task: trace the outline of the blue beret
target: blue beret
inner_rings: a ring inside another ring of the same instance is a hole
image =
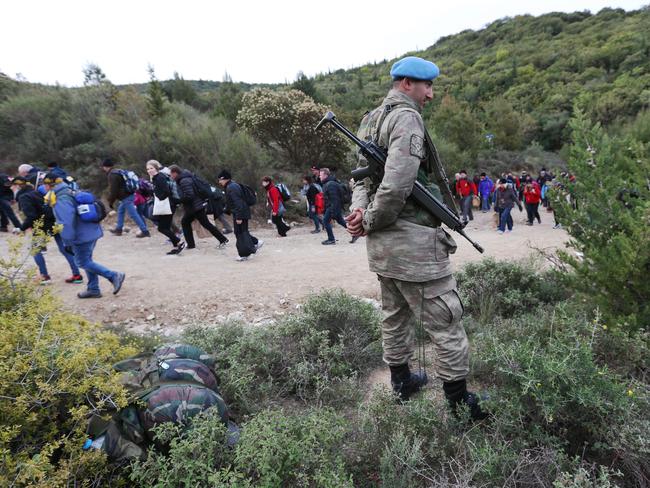
[[[394,63],[391,69],[390,74],[394,79],[406,77],[418,80],[432,80],[439,76],[439,68],[434,63],[415,56],[408,56]]]

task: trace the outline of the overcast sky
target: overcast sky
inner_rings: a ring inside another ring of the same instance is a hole
[[[298,70],[310,75],[396,57],[406,52],[431,46],[439,37],[470,29],[478,30],[493,20],[508,16],[589,10],[594,14],[604,7],[618,7],[634,11],[649,0],[548,0],[540,1],[508,0],[404,1],[325,0],[321,1],[255,0],[175,0],[103,0],[0,0],[0,71],[12,76],[19,73],[29,81],[79,86],[83,81],[82,69],[89,62],[98,64],[111,81],[118,84],[148,81],[147,66],[152,64],[159,79],[169,79],[176,70],[186,79],[221,80],[226,70],[235,81],[256,82],[282,82],[294,80]]]

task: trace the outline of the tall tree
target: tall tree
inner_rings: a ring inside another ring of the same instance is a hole
[[[148,68],[150,79],[147,96],[147,105],[150,115],[154,118],[159,118],[163,116],[165,112],[165,100],[166,96],[161,83],[157,80],[153,66],[149,65]]]

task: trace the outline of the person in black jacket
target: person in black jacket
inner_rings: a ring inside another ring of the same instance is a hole
[[[317,212],[316,205],[316,196],[320,193],[320,189],[314,184],[312,176],[307,175],[303,177],[303,193],[307,201],[308,213],[309,218],[314,222],[315,228],[311,233],[314,234],[322,232],[320,226],[324,225]]]
[[[248,228],[248,223],[251,217],[250,208],[245,199],[242,188],[237,182],[233,181],[229,171],[224,170],[219,173],[218,178],[219,185],[225,189],[226,197],[226,212],[232,213],[234,231],[237,241],[238,261],[246,261],[250,255],[256,253],[262,246],[264,242],[251,235]]]
[[[346,229],[346,223],[343,217],[342,212],[343,191],[340,184],[330,173],[329,168],[320,168],[320,177],[323,184],[323,191],[325,203],[325,212],[323,218],[323,224],[329,238],[321,243],[324,245],[334,245],[336,242],[330,221],[333,219]]]
[[[172,222],[175,211],[180,202],[172,196],[171,187],[172,182],[171,177],[162,172],[163,167],[157,160],[151,160],[146,163],[146,170],[151,179],[154,188],[153,191],[155,198],[161,201],[169,199],[171,214],[167,215],[156,215],[157,225],[157,230],[171,241],[173,249],[166,253],[169,255],[175,255],[180,253],[185,247],[185,243],[178,238],[176,234],[172,229]]]
[[[192,229],[192,223],[195,219],[219,241],[219,249],[224,248],[229,241],[208,219],[207,214],[207,201],[199,196],[194,183],[194,176],[191,172],[182,169],[176,165],[171,165],[169,168],[171,176],[177,183],[181,201],[183,203],[185,214],[181,220],[181,224],[188,249],[192,249],[196,247]]]
[[[56,222],[52,209],[44,203],[43,194],[34,188],[32,184],[22,177],[16,177],[13,183],[19,187],[16,197],[19,207],[25,218],[19,227],[22,232],[34,227],[35,222],[40,221],[42,231],[53,237],[61,254],[65,257],[71,269],[72,277],[65,279],[66,283],[72,283],[76,284],[83,283],[83,278],[74,260],[73,255],[66,251],[61,235],[52,231]],[[36,251],[33,257],[41,275],[41,284],[49,284],[51,281],[43,254],[44,246],[44,239],[34,236],[32,244]]]
[[[8,223],[11,222],[15,229],[20,229],[20,221],[16,216],[11,205],[12,201],[14,201],[14,193],[11,187],[13,184],[8,175],[4,174],[0,174],[0,232],[8,232]]]

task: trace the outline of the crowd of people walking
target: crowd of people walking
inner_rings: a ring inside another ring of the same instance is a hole
[[[107,176],[106,191],[108,206],[116,212],[116,224],[108,232],[117,237],[124,235],[126,218],[130,218],[138,229],[135,238],[142,239],[150,237],[149,225],[153,224],[159,233],[166,237],[171,247],[167,254],[174,255],[196,248],[193,223],[197,223],[216,239],[218,249],[224,249],[230,241],[226,235],[235,234],[238,261],[246,261],[265,244],[250,232],[251,207],[258,203],[257,194],[253,188],[235,180],[229,170],[222,170],[212,184],[190,171],[175,164],[166,167],[156,160],[147,161],[145,165],[146,177],[140,178],[135,172],[121,168],[111,159],[105,159],[100,166]],[[78,294],[81,299],[101,296],[97,277],[102,276],[113,285],[116,294],[121,287],[125,274],[108,269],[92,260],[92,256],[96,243],[103,235],[101,221],[106,214],[100,199],[87,192],[81,192],[75,179],[69,176],[55,161],[43,171],[33,165],[23,164],[18,167],[16,177],[0,174],[0,231],[7,232],[10,223],[15,234],[33,228],[51,236],[70,267],[70,276],[64,280],[72,284],[84,283],[79,269],[85,270],[88,277],[87,290]],[[515,206],[526,210],[527,224],[541,223],[540,206],[552,211],[548,196],[549,189],[560,181],[543,167],[536,179],[524,171],[518,176],[505,172],[495,181],[484,172],[469,178],[465,169],[456,174],[451,190],[457,199],[463,221],[473,221],[475,209],[485,213],[495,210],[496,218],[495,228],[502,234],[513,230],[512,212]],[[347,227],[344,215],[351,200],[351,184],[337,179],[335,168],[313,166],[303,178],[300,194],[306,205],[305,214],[313,224],[312,234],[319,234],[325,229],[326,237],[321,243],[328,246],[337,244],[332,223]],[[284,220],[288,205],[292,200],[289,187],[265,175],[260,182],[260,195],[264,195],[270,223],[276,227],[278,238],[286,238],[292,227]],[[51,282],[44,255],[45,245],[34,235],[33,240],[33,254],[43,285]],[[97,215],[95,219],[82,219],[80,211],[90,205]],[[24,220],[19,219],[11,203],[16,202]],[[572,177],[562,172],[560,180],[572,182]],[[353,244],[359,237],[354,236],[348,241]],[[80,195],[84,195],[88,201],[80,202]]]
[[[555,218],[549,197],[549,190],[554,186],[562,187],[573,182],[574,177],[566,172],[560,172],[560,179],[543,167],[536,178],[524,171],[518,176],[514,176],[512,172],[502,173],[496,180],[496,184],[485,172],[475,175],[470,180],[466,171],[462,170],[455,175],[455,179],[451,186],[451,190],[457,199],[461,212],[462,220],[466,223],[474,219],[473,209],[480,209],[482,213],[486,213],[493,209],[496,215],[496,230],[501,234],[512,231],[514,224],[512,216],[512,212],[515,206],[521,211],[526,210],[526,225],[533,226],[535,221],[541,225],[540,206],[546,209],[548,213],[553,213],[555,221],[554,228],[560,228],[561,224]]]

